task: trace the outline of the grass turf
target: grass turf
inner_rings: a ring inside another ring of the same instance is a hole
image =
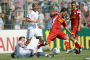
[[[58,54],[53,57],[49,58],[51,57],[41,57],[37,58],[35,55],[35,57],[27,58],[11,58],[10,54],[0,54],[0,60],[85,60],[85,58],[90,58],[90,50],[84,50],[80,53],[82,54],[77,55],[76,56],[73,52],[69,54],[65,54],[65,51],[62,51]],[[50,53],[50,52],[49,51],[49,53]]]

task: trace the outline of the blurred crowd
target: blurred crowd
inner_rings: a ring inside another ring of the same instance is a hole
[[[10,29],[8,30],[15,29],[17,30],[22,29],[26,29],[27,27],[27,22],[25,21],[25,17],[26,17],[29,10],[32,9],[32,4],[33,2],[37,2],[39,6],[38,9],[40,19],[40,23],[39,24],[43,26],[40,28],[46,29],[44,28],[49,29],[50,29],[51,25],[52,21],[51,23],[50,13],[52,10],[53,9],[58,12],[60,12],[60,11],[62,7],[66,7],[68,10],[68,15],[66,16],[66,21],[69,28],[71,27],[70,24],[71,26],[70,22],[71,24],[70,20],[67,19],[70,15],[71,11],[71,2],[74,0],[0,0],[0,30],[1,30],[5,29],[4,30]],[[81,11],[82,18],[82,22],[81,26],[84,28],[89,28],[90,26],[90,1],[88,0],[76,0],[77,2],[77,6]]]

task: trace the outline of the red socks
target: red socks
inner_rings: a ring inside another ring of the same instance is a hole
[[[44,46],[44,42],[39,42],[38,48],[41,48],[39,47]]]
[[[75,41],[75,45],[76,49],[81,48],[81,46],[77,41],[76,39]]]
[[[69,40],[65,40],[66,52],[69,48]]]

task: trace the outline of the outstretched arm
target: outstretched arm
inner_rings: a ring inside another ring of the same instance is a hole
[[[74,33],[72,33],[66,26],[65,29],[71,34],[69,35],[74,35]]]
[[[68,28],[66,26],[65,29],[71,34],[72,34]]]
[[[35,20],[31,20],[30,18],[26,18],[27,23],[28,22],[39,23],[41,21],[39,19]]]

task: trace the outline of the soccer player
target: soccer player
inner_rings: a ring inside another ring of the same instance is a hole
[[[18,58],[23,57],[30,57],[34,55],[33,50],[31,49],[26,49],[25,46],[26,48],[25,42],[25,38],[26,37],[23,36],[19,37],[19,41],[17,43],[15,47],[15,51],[11,54],[11,58],[12,56],[14,58],[16,54],[17,59]]]
[[[29,44],[32,38],[33,37],[37,37],[35,38],[39,39],[40,43],[39,41],[40,45],[38,47],[39,49],[41,45],[42,47],[44,45],[44,41],[42,33],[42,29],[39,28],[38,23],[40,22],[39,15],[38,10],[37,12],[38,4],[37,3],[33,3],[32,6],[32,10],[30,10],[27,16],[26,20],[28,23],[27,37],[27,42],[25,43]]]
[[[76,50],[75,53],[78,54],[82,51],[79,50],[81,50],[81,46],[78,42],[77,40],[79,39],[77,39],[78,33],[81,29],[81,11],[78,9],[75,1],[74,1],[71,3],[72,9],[70,17],[71,23],[71,29],[73,34],[74,32],[74,35],[71,35],[71,40],[75,42],[75,46]]]
[[[71,35],[73,35],[73,33],[71,33],[67,27],[67,25],[64,19],[63,18],[66,14],[67,16],[67,9],[66,8],[62,8],[61,12],[60,13],[54,12],[53,12],[50,14],[52,19],[52,27],[51,27],[49,35],[47,39],[46,44],[49,44],[52,40],[53,42],[55,38],[63,39],[67,41],[65,42],[67,53],[71,52],[67,49],[69,49],[69,39],[68,34],[65,34],[65,33],[61,31],[61,26],[62,24],[65,28],[70,34]]]

